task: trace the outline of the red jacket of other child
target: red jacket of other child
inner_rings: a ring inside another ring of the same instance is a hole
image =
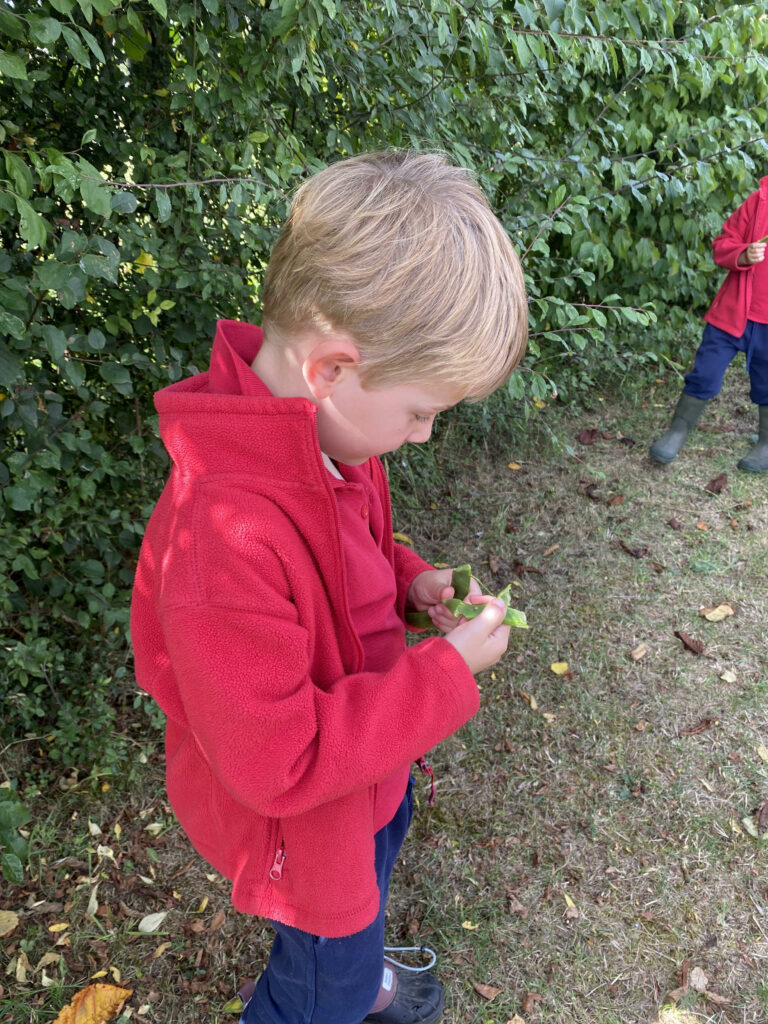
[[[751,303],[755,268],[760,265],[742,266],[737,263],[738,256],[750,243],[758,241],[768,234],[768,176],[761,178],[759,189],[751,194],[725,222],[721,233],[713,240],[713,252],[715,263],[730,270],[704,318],[706,322],[736,337],[741,337],[745,329]]]
[[[235,907],[331,938],[366,928],[378,911],[379,898],[374,869],[373,813],[376,783],[412,762],[471,718],[480,706],[476,683],[464,660],[443,637],[433,637],[404,650],[389,672],[362,672],[362,649],[350,619],[336,501],[318,448],[314,404],[303,398],[210,393],[210,371],[163,389],[156,396],[161,435],[173,462],[171,475],[148,525],[139,560],[130,616],[137,682],[155,698],[166,715],[167,791],[180,823],[201,855],[232,882]],[[411,551],[393,542],[388,488],[381,463],[374,458],[357,469],[371,476],[385,511],[381,545],[397,579],[399,615],[414,576],[430,567]],[[211,361],[222,373],[248,371],[263,336],[257,327],[225,320],[218,327]]]

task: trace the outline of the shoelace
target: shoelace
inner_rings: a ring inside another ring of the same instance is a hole
[[[385,953],[384,959],[392,963],[401,969],[414,972],[421,972],[430,970],[435,964],[437,959],[436,953],[430,948],[422,945],[423,946],[397,947],[384,947]],[[412,966],[405,964],[394,958],[386,954],[389,953],[419,953],[423,955],[429,954],[431,959],[428,964],[421,966]]]

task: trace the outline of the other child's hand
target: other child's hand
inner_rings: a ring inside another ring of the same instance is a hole
[[[739,261],[743,266],[752,265],[761,262],[765,259],[766,241],[758,241],[750,244],[740,255]]]

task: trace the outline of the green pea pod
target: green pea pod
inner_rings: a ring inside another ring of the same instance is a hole
[[[406,624],[412,627],[424,629],[432,627],[433,623],[427,611],[406,612],[405,618]]]
[[[485,604],[471,604],[455,599],[449,599],[443,603],[457,617],[463,617],[471,620],[483,611]],[[524,612],[508,607],[501,624],[519,628],[529,629]]]
[[[454,590],[454,596],[456,599],[463,600],[468,596],[472,577],[470,564],[464,564],[453,569],[451,580],[451,585]]]

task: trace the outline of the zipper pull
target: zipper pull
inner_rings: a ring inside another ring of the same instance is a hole
[[[286,855],[284,851],[284,841],[281,841],[281,846],[276,852],[273,864],[269,874],[270,880],[277,881],[281,879],[283,870],[283,866]]]

